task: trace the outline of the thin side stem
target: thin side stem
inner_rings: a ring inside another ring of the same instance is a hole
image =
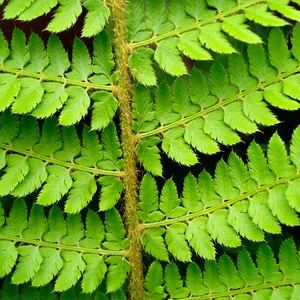
[[[125,221],[130,243],[128,257],[131,267],[131,271],[129,288],[130,298],[133,300],[139,300],[143,299],[144,290],[144,286],[142,256],[142,249],[140,239],[140,235],[138,217],[138,184],[136,168],[136,143],[131,126],[132,119],[131,106],[131,95],[130,72],[128,61],[128,56],[129,50],[126,38],[127,29],[125,22],[125,14],[126,4],[125,0],[111,0],[111,11],[113,22],[114,34],[115,36],[113,41],[115,53],[117,70],[119,73],[119,79],[116,94],[119,103],[119,107],[121,134],[121,138],[125,164],[124,169],[124,175],[123,179],[125,188]]]

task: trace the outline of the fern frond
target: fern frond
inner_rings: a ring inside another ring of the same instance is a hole
[[[123,162],[120,158],[122,154],[115,127],[112,123],[102,132],[102,147],[99,142],[97,133],[85,126],[82,135],[83,144],[81,146],[75,127],[58,127],[58,122],[55,117],[49,118],[44,122],[41,137],[38,123],[33,117],[25,115],[21,117],[20,124],[17,116],[6,111],[0,117],[0,130],[1,134],[0,141],[2,173],[0,179],[0,195],[4,196],[10,194],[16,197],[23,197],[38,190],[37,204],[49,205],[57,202],[67,195],[65,211],[71,213],[76,213],[86,206],[91,201],[93,196],[99,188],[98,181],[102,187],[100,191],[100,210],[108,210],[119,200],[123,187],[122,181],[116,177],[122,175]]]
[[[94,42],[93,57],[91,58],[88,50],[83,41],[77,38],[74,41],[71,64],[66,52],[57,36],[51,35],[49,39],[46,51],[42,40],[34,33],[29,37],[28,45],[24,33],[16,28],[13,33],[10,49],[1,31],[0,38],[2,46],[0,50],[1,64],[0,68],[1,82],[0,89],[1,93],[0,102],[0,112],[11,106],[12,113],[23,114],[29,113],[38,118],[46,118],[61,110],[59,124],[67,126],[72,125],[79,121],[88,113],[88,109],[92,106],[92,113],[91,126],[93,130],[99,130],[105,128],[113,118],[118,107],[118,103],[111,92],[114,88],[113,84],[117,79],[117,73],[111,75],[114,65],[111,43],[108,34],[104,31],[95,37]]]
[[[117,211],[113,209],[105,213],[105,226],[95,212],[88,211],[85,221],[85,229],[79,214],[70,215],[65,219],[61,210],[54,205],[46,218],[42,207],[34,203],[29,218],[25,201],[21,199],[15,200],[9,215],[5,217],[2,206],[0,212],[2,221],[0,231],[0,255],[1,259],[0,272],[1,277],[12,272],[12,283],[17,284],[31,281],[33,286],[40,287],[46,285],[55,278],[54,291],[64,291],[73,286],[82,278],[82,289],[84,293],[90,293],[97,289],[100,283],[106,281],[107,291],[111,292],[120,289],[127,276],[119,277],[118,284],[111,281],[112,272],[129,272],[130,266],[126,259],[121,257],[125,255],[128,242],[125,238],[124,226]]]
[[[252,44],[262,43],[262,39],[250,29],[246,22],[249,20],[265,26],[283,26],[288,24],[283,17],[284,16],[296,21],[300,21],[300,15],[294,7],[289,5],[290,1],[283,1],[279,3],[272,1],[251,0],[239,2],[234,0],[230,1],[195,1],[187,0],[183,1],[171,0],[167,8],[163,2],[153,0],[149,0],[145,11],[142,3],[138,4],[130,2],[127,23],[132,52],[130,60],[132,69],[132,74],[142,85],[156,85],[156,80],[152,63],[153,56],[161,69],[172,75],[179,76],[187,73],[181,57],[181,53],[195,60],[211,60],[212,56],[208,49],[218,53],[232,54],[238,51],[229,43],[226,33],[237,40]],[[155,51],[150,51],[146,46],[155,45]],[[282,17],[278,13],[275,17],[274,12],[280,12]],[[146,64],[148,69],[143,69]]]
[[[57,7],[52,19],[45,30],[57,33],[66,30],[74,25],[81,14],[84,8],[88,11],[84,19],[84,25],[82,31],[82,37],[91,37],[96,35],[102,31],[107,22],[110,15],[110,11],[106,3],[101,0],[86,0],[82,1],[74,0],[70,1],[62,0],[28,0],[24,1],[20,0],[10,0],[5,4],[3,19],[16,19],[22,21],[30,21],[48,13],[53,9]]]
[[[170,179],[165,182],[160,197],[154,180],[148,173],[141,182],[140,209],[141,227],[144,231],[142,241],[146,252],[158,259],[169,260],[163,254],[167,246],[171,255],[182,261],[189,261],[189,247],[193,249],[197,254],[206,259],[215,259],[214,241],[231,248],[241,246],[240,236],[253,241],[264,241],[264,231],[268,233],[277,234],[281,232],[281,224],[292,226],[299,226],[299,197],[297,193],[300,179],[296,168],[298,161],[293,162],[299,151],[300,127],[295,130],[291,143],[291,153],[289,157],[283,142],[276,132],[268,143],[267,158],[258,144],[252,142],[248,149],[248,165],[246,166],[236,154],[231,153],[227,164],[221,159],[217,165],[213,181],[206,171],[201,172],[197,181],[193,175],[189,174],[184,181],[182,198],[178,198],[177,190],[174,182]],[[151,203],[147,194],[149,192],[151,196]]]
[[[271,30],[268,42],[268,55],[262,45],[248,45],[249,67],[241,55],[234,54],[229,57],[228,64],[228,71],[219,61],[213,62],[208,78],[194,66],[187,83],[183,78],[178,78],[174,81],[172,89],[164,82],[159,85],[156,91],[155,98],[151,99],[149,94],[145,88],[137,87],[137,90],[144,90],[147,94],[147,107],[139,104],[144,97],[140,95],[133,97],[133,112],[135,119],[133,128],[136,132],[136,138],[139,142],[138,149],[138,158],[147,171],[155,175],[162,175],[158,167],[152,167],[160,165],[159,148],[159,138],[162,142],[161,148],[172,159],[184,165],[194,165],[197,161],[191,147],[203,153],[212,154],[219,151],[218,143],[226,145],[233,145],[241,141],[239,133],[251,134],[258,130],[258,125],[271,126],[279,122],[269,108],[270,105],[285,110],[296,110],[300,108],[299,99],[300,86],[299,82],[299,64],[297,50],[299,42],[299,23],[294,28],[292,43],[292,51],[287,48],[284,36],[281,30],[277,28]],[[291,56],[296,53],[294,58]]]
[[[190,263],[186,269],[185,284],[183,282],[176,264],[172,263],[167,264],[165,268],[164,277],[162,267],[160,263],[156,261],[151,264],[147,273],[145,285],[147,298],[152,299],[166,299],[166,292],[173,297],[177,299],[225,299],[229,298],[242,299],[254,299],[258,298],[265,299],[281,299],[283,296],[289,299],[296,299],[299,294],[300,283],[299,279],[300,271],[299,256],[296,249],[295,242],[291,239],[287,239],[280,245],[279,256],[279,260],[275,259],[274,254],[269,245],[265,243],[260,246],[257,252],[256,257],[255,264],[248,251],[244,248],[239,249],[236,265],[227,254],[222,254],[217,261],[205,261],[203,269],[194,263]]]

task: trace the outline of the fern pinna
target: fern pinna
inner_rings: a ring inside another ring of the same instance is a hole
[[[300,299],[299,237],[293,229],[299,226],[300,200],[300,123],[287,139],[276,128],[282,121],[280,116],[284,110],[295,114],[300,104],[300,0],[168,0],[125,1],[121,0],[0,0],[3,16],[0,26],[0,217],[0,299],[112,299]],[[238,147],[250,138],[245,157],[240,157],[233,151],[218,160],[214,172],[205,171],[213,168],[200,159],[205,155],[213,155],[233,146]],[[46,14],[53,16],[49,22],[44,21],[44,28],[51,33],[45,38],[34,27],[32,33],[25,32],[21,22],[36,19]],[[77,26],[83,20],[81,37],[74,38],[72,49],[66,49],[58,34]],[[273,135],[262,145],[249,136],[273,127]],[[10,36],[5,23],[8,18],[19,21]],[[177,164],[175,178],[169,178],[168,159]]]

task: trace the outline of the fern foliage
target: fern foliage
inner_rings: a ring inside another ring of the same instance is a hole
[[[241,237],[257,242],[261,242],[265,240],[264,232],[275,234],[281,233],[281,224],[289,226],[299,226],[299,215],[300,209],[298,192],[299,178],[299,156],[300,126],[294,132],[290,148],[291,152],[288,156],[284,143],[276,132],[272,137],[268,146],[266,155],[257,143],[252,142],[248,149],[248,166],[233,152],[229,156],[227,164],[221,159],[217,165],[213,179],[207,171],[201,172],[197,180],[190,172],[184,181],[182,194],[179,198],[174,180],[168,179],[165,183],[159,197],[157,187],[154,179],[149,173],[144,176],[141,183],[140,198],[140,218],[143,223],[143,229],[142,242],[147,253],[160,260],[169,261],[169,253],[178,260],[185,262],[191,261],[192,249],[200,256],[206,259],[215,259],[216,251],[214,241],[232,249],[241,245]]]
[[[71,63],[69,60],[68,55],[57,35],[51,35],[48,41],[46,50],[43,42],[39,36],[32,33],[27,42],[24,32],[15,28],[10,46],[0,31],[0,40],[1,46],[0,51],[1,101],[0,110],[2,111],[11,106],[11,111],[16,114],[30,114],[37,118],[44,118],[49,117],[60,110],[59,123],[65,126],[70,126],[79,121],[88,113],[88,109],[92,106],[91,128],[99,130],[107,126],[118,108],[118,103],[111,92],[113,88],[112,84],[117,80],[117,73],[112,73],[114,66],[113,57],[110,39],[106,31],[102,31],[94,40],[94,46],[92,59],[84,42],[78,38],[74,40]]]
[[[133,129],[137,132],[136,138],[139,142],[137,151],[139,160],[147,171],[155,175],[163,175],[158,147],[161,141],[161,148],[169,157],[184,165],[195,165],[198,161],[193,149],[210,155],[219,151],[219,144],[233,145],[241,141],[240,133],[251,134],[259,130],[259,125],[272,126],[279,122],[275,115],[270,110],[270,105],[285,110],[299,110],[299,65],[300,57],[298,51],[300,40],[300,26],[296,25],[293,32],[292,49],[288,50],[282,30],[276,28],[272,29],[269,35],[267,48],[268,52],[261,44],[248,46],[248,64],[241,54],[232,54],[228,60],[228,69],[219,61],[213,62],[207,77],[196,66],[192,69],[188,81],[180,77],[170,86],[163,82],[157,87],[154,98],[146,87],[139,86],[133,95],[135,123]]]
[[[300,199],[300,128],[298,120],[300,95],[300,0],[294,0],[127,0],[0,0],[3,22],[0,20],[0,299],[76,299],[83,300],[202,299],[237,300],[260,299],[300,299],[299,227]],[[281,130],[285,118],[292,118],[294,131]],[[30,20],[43,20],[42,28],[33,28]],[[8,19],[16,21],[15,29],[6,29]],[[68,47],[62,36],[73,38],[72,46]],[[44,39],[40,32],[44,29],[50,32]],[[244,140],[248,145],[246,155],[240,156],[245,147]],[[260,132],[267,132],[262,143]]]
[[[249,20],[265,26],[279,27],[289,24],[286,20],[273,12],[281,13],[291,20],[300,21],[300,12],[288,5],[289,1],[262,1],[258,0],[250,1],[216,1],[172,0],[166,8],[164,1],[152,0],[147,1],[147,8],[144,10],[142,1],[134,1],[130,1],[127,21],[128,27],[128,37],[132,51],[129,61],[133,76],[141,83],[145,85],[155,85],[157,81],[152,64],[153,59],[159,64],[160,68],[172,75],[178,76],[188,74],[181,56],[182,54],[194,60],[210,60],[214,58],[208,49],[220,53],[231,54],[239,51],[229,42],[228,35],[233,38],[250,44],[259,44],[263,42],[260,36],[253,32],[245,22]],[[146,47],[155,43],[155,51]]]

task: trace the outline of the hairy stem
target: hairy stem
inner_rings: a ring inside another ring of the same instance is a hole
[[[134,136],[131,127],[132,118],[131,107],[131,91],[130,76],[128,62],[128,54],[129,50],[126,38],[125,11],[125,0],[111,0],[111,11],[114,24],[114,31],[115,37],[113,41],[114,45],[117,69],[119,73],[119,78],[118,87],[116,93],[119,103],[120,122],[122,146],[124,155],[125,164],[124,169],[125,201],[125,220],[129,238],[130,238],[130,244],[128,258],[131,265],[131,270],[129,290],[131,299],[143,300],[143,288],[144,284],[143,279],[142,249],[140,241],[140,236],[137,212],[138,206],[137,199],[137,187],[138,183],[136,169],[136,146]]]

